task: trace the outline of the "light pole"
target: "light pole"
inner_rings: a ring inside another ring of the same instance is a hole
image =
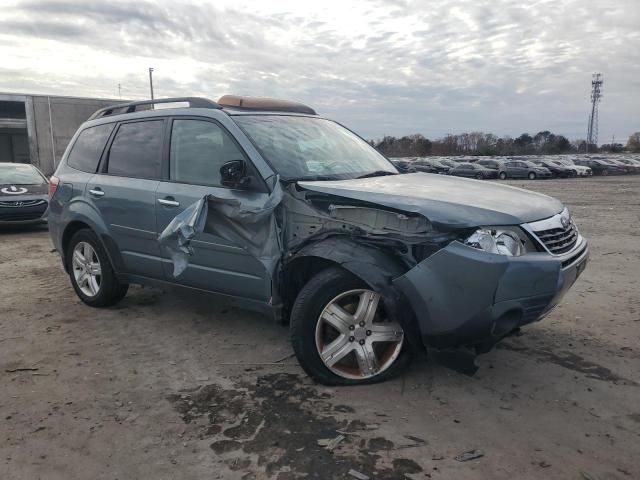
[[[153,73],[154,69],[150,67],[149,70],[149,77],[150,89],[151,99],[153,102],[154,98],[153,81],[152,71]]]

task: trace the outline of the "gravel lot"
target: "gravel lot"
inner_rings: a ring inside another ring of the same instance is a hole
[[[214,304],[206,296],[166,294],[157,290],[135,287],[120,305],[103,311],[89,308],[78,301],[43,229],[0,231],[0,479],[170,479],[300,478],[320,479],[347,478],[350,468],[376,479],[528,479],[549,478],[586,480],[640,478],[640,228],[640,176],[525,182],[509,183],[557,196],[570,207],[578,224],[591,243],[591,263],[559,308],[542,322],[503,342],[497,350],[479,358],[480,371],[471,379],[419,358],[404,377],[380,385],[352,388],[329,388],[313,385],[291,357],[286,328],[250,313]],[[481,457],[462,462],[455,456],[480,449]],[[323,444],[341,433],[344,437],[331,452]]]

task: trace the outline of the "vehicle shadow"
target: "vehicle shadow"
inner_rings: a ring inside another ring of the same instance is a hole
[[[43,224],[7,225],[0,225],[0,235],[17,235],[31,232],[35,233],[48,231],[48,224],[44,223]]]

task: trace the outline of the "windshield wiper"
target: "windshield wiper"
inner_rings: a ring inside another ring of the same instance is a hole
[[[317,175],[315,176],[293,177],[289,177],[281,178],[282,181],[286,183],[292,183],[302,181],[329,181],[341,179],[339,177],[328,175]]]
[[[371,172],[354,178],[359,179],[368,178],[373,177],[391,175],[397,175],[397,173],[389,171],[383,170],[379,170],[372,172]]]

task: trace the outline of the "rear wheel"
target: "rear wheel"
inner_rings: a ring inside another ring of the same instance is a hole
[[[336,267],[327,269],[317,274],[303,287],[294,304],[291,315],[291,337],[293,348],[303,369],[318,382],[327,385],[353,385],[379,382],[395,376],[406,367],[410,359],[410,346],[404,340],[404,330],[398,322],[390,318],[384,307],[381,294],[372,290],[362,281],[343,269]]]
[[[503,171],[499,173],[499,177],[502,181],[503,180],[507,179],[507,173]]]
[[[528,177],[531,180],[535,180],[537,176],[535,172],[529,172]]]
[[[480,180],[484,179],[484,177],[483,173],[477,173],[475,177],[475,178]]]
[[[128,284],[122,284],[118,282],[107,255],[105,251],[94,232],[88,229],[82,229],[75,233],[69,243],[66,256],[67,268],[73,288],[78,296],[85,304],[95,307],[101,307],[111,305],[122,299],[127,294]]]
[[[608,176],[609,174],[608,170],[604,169],[603,171],[602,169],[601,175],[604,176]]]

